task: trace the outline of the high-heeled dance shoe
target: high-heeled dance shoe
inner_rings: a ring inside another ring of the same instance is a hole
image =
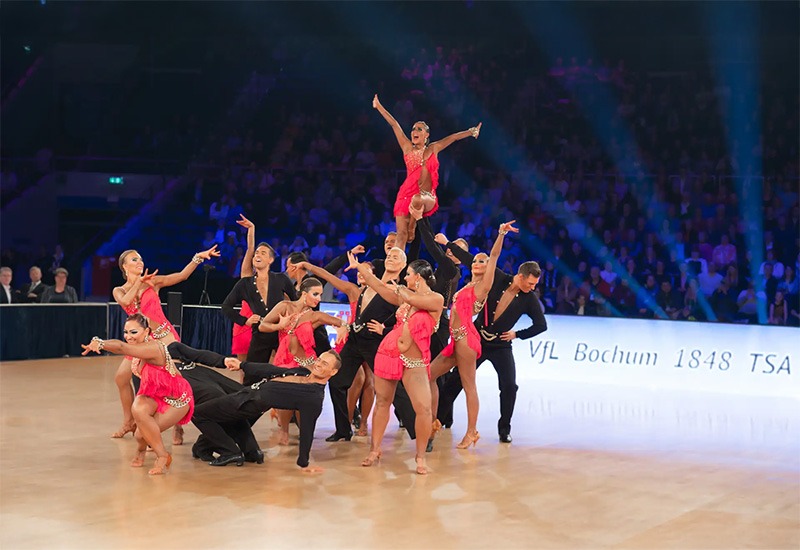
[[[475,446],[480,438],[480,434],[477,431],[473,433],[467,433],[459,444],[455,445],[457,449],[467,449],[471,446]]]
[[[364,467],[370,467],[376,463],[379,462],[382,455],[382,450],[378,450],[376,451],[371,451],[366,458],[362,461],[361,465]]]
[[[135,456],[130,463],[131,467],[143,467],[146,455],[146,450],[138,450]]]
[[[179,425],[175,425],[173,433],[173,445],[183,445],[184,437],[184,431],[183,427]]]
[[[425,461],[425,457],[415,456],[416,468],[416,473],[419,475],[428,475],[428,470]]]
[[[331,442],[337,442],[341,440],[350,441],[352,438],[352,432],[344,434],[335,433],[327,437],[324,441]]]
[[[111,438],[123,438],[128,433],[134,434],[136,429],[136,425],[135,422],[125,423],[118,431],[111,434]]]
[[[235,463],[238,467],[243,466],[245,458],[243,454],[239,453],[240,454],[226,455],[221,456],[209,462],[209,465],[214,466],[227,466],[228,464]]]
[[[434,440],[432,436],[430,439],[429,437],[426,447],[426,453],[431,453],[433,450],[433,444]]]
[[[244,453],[244,461],[249,463],[262,464],[264,463],[264,452],[260,449],[252,453]]]
[[[168,454],[165,456],[157,457],[155,463],[154,467],[148,471],[148,475],[163,475],[167,473],[172,462],[172,454]]]

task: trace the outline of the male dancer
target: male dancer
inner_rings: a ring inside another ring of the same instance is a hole
[[[520,265],[517,274],[512,276],[497,268],[492,287],[482,310],[478,313],[475,324],[481,337],[482,353],[477,362],[478,368],[484,361],[490,361],[497,372],[500,392],[500,406],[501,414],[498,423],[499,440],[504,443],[511,443],[511,423],[518,387],[516,383],[516,369],[511,342],[516,338],[525,339],[533,337],[547,330],[547,324],[538,299],[532,292],[541,277],[541,269],[537,262],[529,261]],[[448,376],[440,392],[440,410],[446,414],[462,389],[461,380],[456,376]],[[473,256],[456,245],[448,242],[448,249],[464,264],[471,265]],[[531,326],[518,332],[511,330],[523,314],[527,314],[533,322]]]
[[[260,451],[251,427],[262,414],[272,408],[300,411],[300,443],[297,464],[305,472],[318,472],[323,470],[308,463],[317,420],[321,413],[325,384],[340,369],[341,361],[338,353],[332,350],[322,353],[311,367],[287,369],[269,364],[244,362],[207,351],[194,350],[202,362],[217,367],[224,365],[231,370],[243,370],[248,378],[261,378],[258,382],[237,392],[206,401],[196,406],[192,421],[215,449],[220,449],[220,456],[209,463],[214,466],[224,466],[231,463],[241,466],[248,456],[259,456]]]

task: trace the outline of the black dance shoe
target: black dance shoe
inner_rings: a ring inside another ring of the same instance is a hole
[[[244,461],[249,463],[264,464],[264,452],[260,449],[256,451],[251,453],[244,453]]]
[[[239,453],[239,454],[228,455],[224,455],[217,458],[209,462],[209,465],[214,466],[226,466],[229,464],[234,463],[238,466],[243,466],[245,458],[243,454]]]
[[[430,438],[427,443],[426,449],[426,453],[431,453],[433,450],[433,443],[434,439],[432,438]]]
[[[194,459],[198,459],[206,462],[210,462],[216,459],[213,454],[214,453],[196,452],[193,448],[192,452],[192,456]]]
[[[512,442],[512,438],[510,434],[511,433],[500,433],[499,436],[499,441],[502,443],[510,443]]]
[[[324,441],[331,442],[336,442],[341,440],[350,441],[352,438],[352,432],[345,434],[340,434],[337,432],[327,437]]]

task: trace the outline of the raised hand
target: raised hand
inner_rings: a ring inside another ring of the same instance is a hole
[[[372,104],[373,108],[378,109],[381,105],[377,94],[375,94],[373,99]]]
[[[434,238],[435,242],[441,245],[445,246],[447,245],[449,241],[447,237],[442,233],[437,233]]]
[[[364,246],[359,244],[352,248],[350,251],[351,252],[355,255],[361,254],[365,252],[365,250]]]
[[[512,232],[515,233],[519,233],[519,229],[513,226],[512,224],[514,224],[516,220],[511,220],[511,221],[501,224],[499,230],[502,233]]]
[[[213,257],[219,257],[220,253],[218,249],[216,244],[207,250],[197,253],[197,255],[204,260],[209,260]]]
[[[478,125],[470,129],[474,138],[477,139],[480,133],[481,128],[482,126],[482,122],[479,122]]]
[[[255,227],[254,223],[248,219],[242,214],[240,214],[240,219],[235,221],[237,222],[236,223],[243,227],[247,228],[248,230]]]
[[[352,269],[357,269],[360,264],[356,256],[352,251],[348,251],[347,254],[349,264],[344,271],[348,271]]]
[[[157,269],[150,274],[147,269],[141,277],[141,282],[151,287],[155,284],[153,280],[159,271]]]

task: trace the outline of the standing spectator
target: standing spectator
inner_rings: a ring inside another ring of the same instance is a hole
[[[57,268],[54,274],[55,282],[54,286],[46,288],[41,297],[41,303],[78,303],[78,298],[76,290],[71,286],[67,285],[68,271],[64,268]]]
[[[5,267],[0,267],[0,304],[20,303],[22,301],[19,292],[11,287],[11,283],[13,278],[13,272],[11,268],[3,266]]]
[[[30,283],[29,283],[22,287],[21,293],[22,301],[26,301],[30,303],[38,303],[41,301],[41,297],[46,287],[42,282],[42,270],[37,266],[32,266],[29,270]]]

